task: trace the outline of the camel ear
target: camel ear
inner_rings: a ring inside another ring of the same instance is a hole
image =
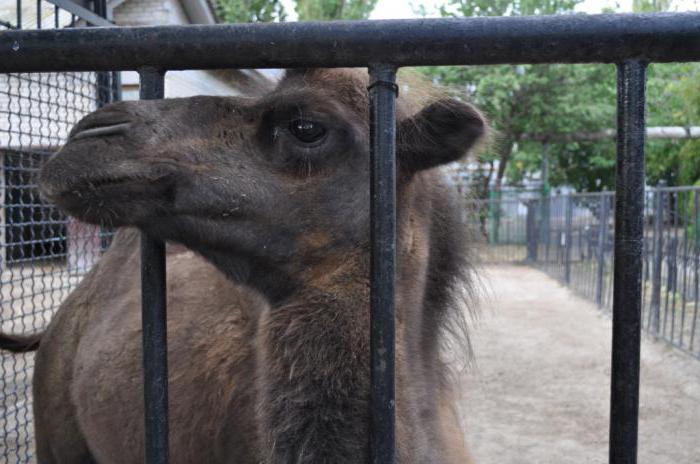
[[[414,115],[401,121],[397,125],[397,157],[399,168],[406,172],[415,172],[459,160],[487,133],[488,127],[487,122],[480,112],[470,105],[460,101],[446,98],[431,103]]]

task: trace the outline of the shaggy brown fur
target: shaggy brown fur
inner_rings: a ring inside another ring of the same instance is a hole
[[[44,196],[78,219],[122,227],[109,250],[60,308],[40,343],[34,379],[37,451],[40,463],[138,463],[143,459],[143,426],[138,228],[180,246],[169,245],[167,269],[171,454],[172,463],[361,463],[367,461],[369,368],[369,172],[366,73],[348,70],[290,71],[275,91],[261,98],[196,98],[119,103],[102,108],[79,122],[66,146],[42,169],[41,188]],[[486,123],[473,107],[452,99],[435,100],[413,113],[410,100],[398,99],[398,242],[396,375],[398,463],[463,463],[469,460],[452,404],[446,366],[440,351],[452,327],[461,325],[460,289],[469,287],[465,245],[469,241],[461,220],[463,210],[437,167],[460,158],[486,132]]]

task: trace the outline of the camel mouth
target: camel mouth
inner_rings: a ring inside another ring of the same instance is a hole
[[[109,177],[87,178],[80,180],[70,187],[53,195],[55,197],[72,197],[82,198],[89,195],[97,195],[118,190],[128,190],[131,188],[146,188],[150,186],[157,187],[171,177],[170,173],[150,176],[146,175],[128,175]]]
[[[64,212],[80,220],[90,223],[97,224],[110,223],[118,226],[131,224],[136,217],[140,217],[144,208],[151,209],[154,205],[170,201],[174,193],[174,177],[172,174],[160,173],[155,175],[129,175],[109,177],[99,177],[78,179],[57,189],[52,189],[44,185],[40,190],[42,197],[50,203],[55,205]]]
[[[40,192],[46,200],[61,207],[75,206],[79,204],[89,203],[97,199],[102,200],[108,200],[116,195],[121,201],[132,200],[139,198],[150,198],[169,186],[173,177],[170,173],[161,173],[157,175],[128,175],[77,179],[69,184],[57,189],[51,188],[50,184],[40,184]]]
[[[69,138],[69,142],[73,142],[79,140],[87,138],[115,135],[124,134],[132,125],[129,121],[115,124],[104,125],[82,128],[76,132],[71,134]]]
[[[122,186],[135,183],[142,183],[147,181],[145,178],[136,176],[122,176],[120,177],[111,177],[83,180],[78,186],[73,188],[69,193],[81,192],[94,192],[102,189]]]

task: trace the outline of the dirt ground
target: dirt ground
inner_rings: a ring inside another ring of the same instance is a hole
[[[480,318],[472,332],[476,364],[467,374],[463,387],[462,413],[469,443],[477,464],[541,463],[556,464],[607,463],[610,368],[611,319],[593,304],[574,295],[567,289],[538,270],[522,266],[500,266],[485,268],[485,282],[488,289]],[[645,337],[642,349],[642,374],[640,415],[639,464],[700,464],[700,361]]]

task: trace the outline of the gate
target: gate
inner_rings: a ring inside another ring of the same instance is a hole
[[[611,212],[615,193],[607,191],[548,195],[541,191],[514,191],[491,200],[473,200],[469,202],[475,227],[481,227],[484,240],[481,259],[489,263],[523,263],[539,268],[607,312],[612,308],[613,229]],[[645,189],[642,291],[642,326],[647,333],[700,360],[700,233],[700,186],[659,187]]]
[[[636,463],[638,411],[644,190],[645,92],[646,67],[649,62],[700,61],[700,13],[683,14],[516,17],[203,26],[181,26],[138,28],[90,28],[70,30],[8,31],[0,33],[0,73],[23,72],[139,70],[141,78],[141,99],[163,98],[163,77],[167,70],[223,68],[368,67],[370,75],[371,223],[371,395],[370,458],[373,463],[393,463],[395,455],[394,414],[394,287],[396,230],[395,205],[395,75],[397,67],[429,65],[476,65],[514,63],[616,63],[618,71],[618,116],[615,215],[612,366],[609,463]],[[146,463],[167,463],[168,453],[165,268],[164,246],[157,239],[142,237],[142,274],[145,394],[146,410]]]

